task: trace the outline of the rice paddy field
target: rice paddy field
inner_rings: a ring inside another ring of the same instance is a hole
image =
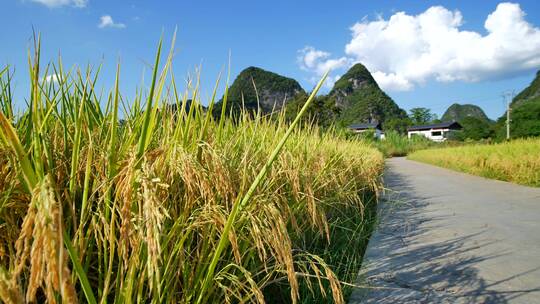
[[[440,146],[440,143],[436,143],[424,137],[418,136],[413,136],[412,138],[408,138],[407,135],[402,135],[394,131],[386,131],[384,140],[376,140],[373,145],[378,148],[384,155],[386,157],[396,157],[405,156],[415,151],[422,149],[426,149],[432,147]]]
[[[408,156],[409,159],[423,162],[467,173],[529,186],[540,187],[540,139],[534,139],[521,139],[495,144],[482,144],[440,149],[432,149],[416,151]]]
[[[0,302],[9,303],[265,303],[344,303],[355,280],[371,230],[377,193],[384,164],[382,154],[368,145],[300,123],[300,117],[321,85],[321,81],[296,119],[289,123],[281,113],[271,117],[245,113],[234,120],[210,115],[216,94],[208,102],[210,110],[202,110],[197,76],[178,82],[171,71],[173,49],[165,56],[160,42],[154,64],[153,76],[148,90],[139,90],[133,99],[127,99],[119,86],[122,70],[118,65],[116,79],[104,93],[95,87],[100,76],[98,67],[81,70],[76,67],[66,70],[60,61],[50,64],[40,63],[38,38],[29,61],[30,91],[26,97],[27,107],[15,114],[10,68],[0,69]],[[45,76],[55,74],[55,81],[48,81]],[[216,88],[227,85],[217,81]]]

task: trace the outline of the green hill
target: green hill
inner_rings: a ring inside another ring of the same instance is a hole
[[[522,91],[517,95],[515,97],[512,102],[511,106],[516,107],[530,100],[537,100],[540,95],[540,70],[536,72],[536,76],[529,86]]]
[[[336,82],[329,94],[329,97],[334,98],[336,102],[336,106],[340,109],[340,115],[338,119],[342,124],[358,123],[372,121],[377,121],[383,124],[389,120],[402,119],[406,119],[407,115],[405,111],[398,106],[386,93],[381,90],[369,71],[361,63],[355,65]]]
[[[468,117],[473,117],[485,122],[490,122],[490,120],[482,109],[478,106],[470,104],[460,104],[454,103],[447,109],[441,118],[442,121],[456,121],[460,122],[464,119]]]
[[[279,109],[296,95],[305,92],[296,80],[282,76],[278,74],[255,67],[248,67],[239,74],[229,89],[227,104],[227,112],[232,108],[234,112],[238,111],[242,108],[242,104],[249,110],[257,110],[258,106],[258,100],[262,111],[266,113],[270,112],[274,109]],[[214,114],[220,113],[222,106],[222,98],[214,107]]]
[[[540,71],[538,71],[531,84],[518,94],[516,95],[511,104],[511,119],[510,128],[511,138],[527,137],[536,136],[540,136]],[[506,113],[498,119],[496,130],[498,138],[506,138]]]
[[[493,137],[493,121],[489,119],[483,110],[478,106],[470,104],[460,104],[454,103],[445,112],[441,118],[441,120],[446,122],[453,121],[457,121],[462,125],[463,129],[459,132],[455,134],[455,139],[466,140],[466,139],[479,140]]]
[[[407,114],[385,93],[379,87],[368,70],[361,64],[356,64],[336,82],[328,95],[321,95],[316,98],[308,112],[306,119],[316,120],[319,125],[326,126],[335,123],[345,126],[354,123],[377,121],[382,123],[389,122],[388,125],[399,124],[399,121],[407,119]],[[285,106],[286,116],[293,119],[307,98],[307,94],[300,86],[296,80],[254,67],[249,67],[241,72],[230,87],[227,104],[227,114],[232,108],[234,113],[240,110],[243,104],[247,110],[254,110],[258,109],[257,92],[259,99],[260,107],[264,113],[269,113],[274,109],[278,110]],[[222,106],[222,99],[214,107],[214,115],[219,116]],[[256,93],[253,82],[257,89]]]

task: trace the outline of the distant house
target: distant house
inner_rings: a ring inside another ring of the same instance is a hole
[[[429,139],[440,142],[441,141],[445,141],[450,133],[462,129],[462,126],[457,122],[453,121],[451,122],[447,122],[435,124],[414,126],[408,128],[408,139],[415,135],[419,135],[424,136]]]
[[[377,122],[373,123],[363,123],[350,125],[349,128],[352,131],[356,133],[362,133],[373,129],[375,138],[380,139],[384,139],[384,134],[381,127],[381,124]]]

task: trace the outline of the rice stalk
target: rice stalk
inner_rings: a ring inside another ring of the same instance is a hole
[[[300,123],[301,112],[295,121],[288,123],[281,112],[266,116],[242,111],[231,120],[223,107],[219,118],[202,109],[202,104],[212,104],[217,95],[218,80],[210,100],[201,101],[199,72],[178,84],[172,72],[172,48],[164,64],[160,67],[162,43],[160,39],[148,91],[138,90],[133,100],[128,100],[119,89],[120,65],[116,66],[116,76],[109,92],[96,87],[101,67],[72,68],[66,72],[61,62],[40,67],[40,58],[29,58],[31,86],[29,107],[12,116],[11,73],[6,69],[0,79],[0,300],[10,303],[32,300],[51,303],[62,302],[114,303],[275,302],[325,301],[341,303],[346,300],[346,284],[354,279],[369,232],[369,220],[383,165],[382,155],[364,142],[344,138],[337,132],[323,133],[313,125]],[[39,76],[40,70],[58,75],[59,82],[45,84]],[[320,86],[320,82],[307,102],[306,108]]]

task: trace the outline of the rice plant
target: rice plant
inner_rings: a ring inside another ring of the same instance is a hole
[[[393,157],[404,156],[414,151],[428,148],[428,147],[436,145],[434,142],[422,136],[413,136],[412,138],[408,138],[406,135],[402,135],[394,131],[389,131],[385,133],[385,137],[383,140],[379,140],[375,142],[375,146],[387,157]]]
[[[436,143],[422,136],[414,136],[410,138],[395,131],[386,131],[384,139],[379,139],[375,138],[374,133],[370,131],[359,134],[354,134],[354,136],[359,137],[367,144],[369,144],[377,148],[385,157],[397,157],[404,156],[417,150],[418,150],[436,147],[447,146],[449,142],[441,143]]]
[[[524,185],[540,187],[540,140],[536,138],[529,138],[494,144],[473,144],[459,147],[431,150],[432,149],[418,151],[410,155],[409,158],[415,160],[472,174],[494,179],[512,182]]]
[[[218,78],[207,112],[202,109],[197,75],[179,84],[172,72],[173,46],[163,60],[161,40],[157,49],[149,91],[139,90],[133,100],[127,100],[120,89],[121,65],[117,67],[116,77],[108,94],[102,95],[96,87],[100,68],[65,70],[61,61],[44,65],[40,61],[40,41],[39,36],[29,59],[30,89],[27,108],[20,113],[13,113],[12,68],[0,69],[0,299],[6,303],[43,302],[60,303],[231,303],[284,301],[294,303],[316,300],[343,303],[349,285],[354,281],[370,231],[369,219],[375,194],[379,188],[383,163],[382,154],[358,141],[348,140],[299,121],[325,79],[320,81],[294,121],[290,123],[282,113],[270,117],[245,112],[232,121],[224,110],[217,119],[211,115],[218,88],[222,85]],[[48,81],[44,76],[54,74],[56,81]]]

